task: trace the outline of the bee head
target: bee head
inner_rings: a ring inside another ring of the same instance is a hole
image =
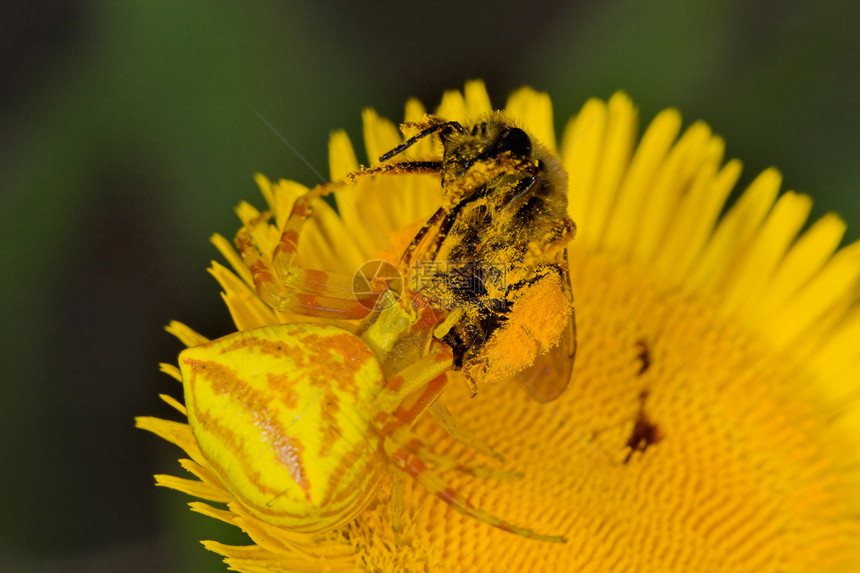
[[[496,140],[492,155],[497,156],[504,152],[509,152],[513,154],[529,157],[532,151],[532,143],[530,138],[522,129],[515,127],[505,127],[501,132]]]

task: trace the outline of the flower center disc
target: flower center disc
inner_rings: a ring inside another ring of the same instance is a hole
[[[835,549],[851,546],[852,529],[842,501],[850,494],[831,464],[840,458],[837,451],[826,451],[818,433],[828,431],[826,422],[804,391],[810,380],[802,365],[774,352],[755,335],[723,324],[706,302],[662,291],[640,272],[603,254],[595,255],[571,248],[571,274],[575,296],[579,345],[573,379],[565,394],[549,405],[525,398],[528,391],[516,382],[485,386],[470,400],[466,385],[455,379],[442,399],[462,425],[473,430],[506,457],[505,467],[523,472],[523,480],[482,480],[449,474],[450,484],[486,509],[538,530],[560,531],[569,537],[568,544],[545,544],[513,536],[462,516],[417,487],[407,485],[406,508],[413,515],[404,536],[417,562],[446,563],[447,548],[454,548],[460,570],[523,570],[776,571],[789,551],[793,564],[823,571],[846,556]],[[388,504],[381,504],[348,527],[350,536],[386,536]],[[441,451],[480,461],[425,417],[416,429]],[[386,565],[393,557],[370,549],[364,556],[370,565]]]

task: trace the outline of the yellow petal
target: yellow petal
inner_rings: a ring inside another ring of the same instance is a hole
[[[654,119],[646,131],[631,161],[629,169],[626,171],[612,218],[607,227],[604,243],[607,250],[628,249],[636,236],[644,204],[650,200],[653,179],[665,156],[678,134],[681,123],[681,116],[674,108],[662,112]]]
[[[604,142],[597,165],[597,169],[588,216],[588,226],[585,232],[588,238],[596,244],[601,240],[612,208],[615,202],[619,185],[626,169],[632,151],[637,129],[637,112],[633,107],[631,100],[622,92],[613,96],[608,103],[606,130]],[[646,208],[651,205],[652,201],[646,202]]]
[[[685,285],[689,289],[698,288],[704,290],[710,289],[729,267],[736,257],[742,254],[753,234],[759,227],[775,201],[781,181],[781,175],[774,169],[767,169],[754,180],[738,201],[721,221],[708,245],[696,264]]]
[[[402,140],[399,132],[394,124],[388,120],[380,117],[373,109],[367,108],[362,113],[364,142],[368,160],[370,165],[377,165],[379,162],[379,157],[393,148],[400,144]]]
[[[329,140],[329,168],[331,181],[339,181],[345,178],[347,174],[351,173],[357,170],[359,166],[357,159],[348,135],[343,130],[339,130],[332,133]]]
[[[536,91],[532,88],[524,87],[514,92],[509,98],[505,110],[520,126],[525,126],[532,135],[542,144],[553,152],[557,151],[553,120],[552,105],[548,94]]]
[[[472,80],[465,83],[464,96],[467,116],[474,120],[493,111],[489,96],[482,80]]]
[[[578,114],[568,122],[562,141],[562,162],[569,175],[569,214],[579,227],[577,241],[591,242],[596,232],[588,230],[593,227],[591,219],[592,204],[597,202],[594,191],[594,183],[597,178],[598,162],[602,149],[607,122],[605,102],[595,99],[589,99]]]
[[[441,102],[436,111],[436,115],[448,121],[456,121],[462,124],[466,122],[468,118],[468,112],[465,100],[460,92],[455,90],[449,90],[444,93]]]

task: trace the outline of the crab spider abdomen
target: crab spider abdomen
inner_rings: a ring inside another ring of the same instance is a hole
[[[386,459],[380,447],[380,437],[372,425],[370,408],[385,382],[378,360],[362,340],[339,327],[310,323],[290,323],[239,332],[181,352],[179,359],[190,425],[202,453],[221,482],[243,506],[266,521],[299,532],[319,532],[338,527],[354,518],[370,501],[385,470]]]

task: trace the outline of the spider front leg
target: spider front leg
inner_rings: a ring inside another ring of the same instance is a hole
[[[373,307],[376,297],[371,300],[357,299],[346,285],[350,285],[351,277],[337,273],[307,269],[295,266],[290,269],[291,274],[287,282],[280,279],[274,269],[271,261],[267,260],[251,237],[250,232],[246,226],[237,233],[235,243],[253,277],[255,289],[263,301],[275,310],[309,316],[336,319],[355,319],[365,317]]]
[[[293,264],[296,257],[300,236],[306,222],[313,214],[312,201],[322,197],[331,192],[330,185],[317,187],[297,199],[287,220],[280,239],[269,260],[254,239],[256,227],[268,224],[272,213],[265,212],[239,230],[234,241],[252,275],[256,290],[262,299],[274,309],[310,316],[340,319],[353,319],[365,317],[378,299],[378,293],[365,294],[358,297],[354,294],[351,275],[308,269]]]
[[[254,241],[251,231],[256,225],[266,224],[272,214],[266,212],[239,231],[235,240],[237,247],[253,276],[256,290],[264,301],[276,310],[293,312],[309,316],[340,319],[353,319],[365,317],[374,307],[379,297],[389,286],[383,283],[371,285],[373,292],[356,296],[353,287],[353,277],[345,274],[308,269],[295,265],[301,235],[307,222],[313,215],[313,203],[362,177],[379,174],[408,174],[431,173],[438,171],[439,163],[431,161],[417,161],[383,165],[358,171],[350,175],[343,181],[329,183],[317,186],[296,199],[284,225],[280,238],[271,255],[268,259]]]

